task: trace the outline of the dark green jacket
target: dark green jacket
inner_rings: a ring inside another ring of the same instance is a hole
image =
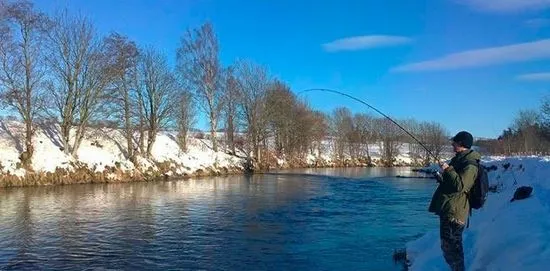
[[[477,166],[471,163],[476,163],[482,157],[479,153],[471,150],[467,150],[455,155],[449,164],[449,168],[444,171],[442,181],[434,193],[428,210],[444,218],[455,219],[465,223],[469,213],[469,204],[466,193],[471,189],[477,176],[478,171]]]

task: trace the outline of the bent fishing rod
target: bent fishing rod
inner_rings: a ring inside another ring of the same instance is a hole
[[[422,146],[427,152],[431,157],[433,157],[436,162],[439,162],[439,160],[425,145],[412,134],[409,132],[398,123],[388,116],[376,108],[370,105],[364,101],[351,95],[336,90],[324,88],[310,88],[312,89],[307,89],[300,92],[298,94],[316,91],[319,91],[328,92],[341,95],[354,100],[372,109],[386,118],[402,130]]]

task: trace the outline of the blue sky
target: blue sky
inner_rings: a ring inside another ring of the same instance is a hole
[[[224,1],[204,0],[188,1],[118,0],[37,0],[35,5],[41,10],[51,14],[57,9],[67,7],[69,11],[89,15],[102,35],[114,31],[124,33],[143,46],[153,46],[162,50],[174,61],[180,35],[189,27],[195,27],[208,20],[212,22],[219,37],[222,63],[228,65],[240,58],[247,58],[267,66],[272,75],[288,83],[295,92],[314,87],[334,88],[363,99],[392,117],[434,121],[444,124],[452,134],[462,130],[471,131],[475,136],[495,137],[510,124],[517,112],[522,109],[538,108],[542,97],[549,94],[550,72],[550,0],[436,0],[414,1],[407,0],[289,1]],[[346,106],[357,112],[376,113],[353,101],[327,93],[304,95],[313,107],[327,112],[338,106]]]

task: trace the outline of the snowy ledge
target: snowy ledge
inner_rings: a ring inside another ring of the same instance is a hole
[[[490,193],[487,201],[482,209],[473,211],[470,222],[470,227],[465,229],[463,238],[466,270],[549,270],[550,262],[550,157],[514,157],[510,158],[496,157],[490,157],[485,160],[485,166],[497,166],[496,170],[489,172],[489,181],[495,192]],[[448,270],[440,249],[439,230],[433,230],[417,240],[410,242],[406,245],[407,258],[410,265],[408,270]],[[533,192],[530,198],[510,202],[516,189],[521,186],[533,186]]]

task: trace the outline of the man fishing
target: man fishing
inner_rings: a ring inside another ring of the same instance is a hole
[[[457,270],[465,270],[462,235],[471,207],[478,209],[482,207],[485,201],[488,188],[486,171],[478,172],[481,156],[478,152],[471,150],[473,143],[473,136],[469,133],[465,131],[461,131],[452,138],[452,144],[455,155],[449,164],[443,163],[440,164],[442,172],[437,174],[439,185],[434,194],[428,210],[436,214],[440,217],[440,232],[441,246],[445,260],[453,271]],[[303,90],[302,92],[321,91],[335,93],[349,98],[359,102],[374,110],[392,122],[422,146],[430,156],[437,160],[438,158],[420,141],[398,123],[382,112],[362,100],[345,93],[336,90],[320,88]],[[478,177],[481,177],[478,182],[479,186],[472,190]]]
[[[477,151],[470,150],[473,144],[473,138],[471,134],[465,131],[456,134],[452,139],[452,144],[455,155],[449,164],[443,163],[440,164],[442,173],[438,175],[439,186],[434,193],[432,200],[429,207],[429,211],[437,214],[440,218],[440,231],[441,247],[445,260],[453,271],[465,270],[462,237],[463,232],[470,210],[470,205],[467,194],[474,184],[478,173],[478,167],[476,166],[481,157]]]

